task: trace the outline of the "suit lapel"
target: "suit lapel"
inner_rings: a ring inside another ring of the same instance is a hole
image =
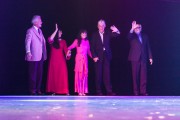
[[[145,39],[143,33],[141,37],[142,37],[142,44],[145,44]]]
[[[37,30],[33,27],[33,31],[37,37],[41,40],[42,36],[42,33],[40,29],[40,35]]]
[[[134,34],[134,38],[133,36],[135,42],[138,46],[140,49],[142,46],[142,44],[139,39],[137,34]]]
[[[104,44],[107,42],[107,38],[106,40],[107,36],[107,32],[105,31],[103,36],[103,40]]]
[[[135,37],[139,45],[142,45],[143,42],[143,40],[142,40],[142,43],[141,43],[137,34],[135,34]],[[142,39],[144,39],[142,38]]]
[[[97,38],[98,38],[98,40],[100,40],[100,43],[103,45],[103,43],[99,32],[97,32]],[[104,37],[104,36],[103,36]],[[104,38],[103,39],[104,39]]]

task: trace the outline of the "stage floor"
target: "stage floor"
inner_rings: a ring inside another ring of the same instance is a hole
[[[0,96],[0,120],[180,120],[180,97],[176,96],[144,96],[146,97],[140,96],[135,96],[137,97],[131,96],[91,96]]]

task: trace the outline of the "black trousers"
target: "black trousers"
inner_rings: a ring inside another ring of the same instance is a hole
[[[131,61],[132,67],[132,72],[133,82],[133,86],[134,94],[140,94],[138,93],[142,94],[146,94],[147,78],[147,63],[144,61]]]
[[[29,92],[32,94],[37,92],[41,92],[41,84],[42,80],[43,66],[43,59],[39,60],[41,61],[28,61],[28,66],[29,82]]]
[[[112,88],[110,80],[110,59],[109,61],[106,54],[104,51],[103,58],[103,59],[96,62],[95,65],[95,72],[96,78],[95,76],[96,90],[97,94],[102,94],[102,87],[103,83],[105,87],[107,93],[112,93]]]

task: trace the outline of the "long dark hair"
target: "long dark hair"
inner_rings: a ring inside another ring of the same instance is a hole
[[[61,32],[63,31],[59,29],[58,31],[58,35],[57,34],[58,37],[57,37],[55,38],[53,43],[52,46],[57,49],[61,48],[60,47],[59,43],[59,39],[60,39],[62,38],[58,38],[60,37],[58,36],[59,34],[59,32]]]
[[[78,35],[77,38],[78,42],[78,46],[80,46],[82,40],[81,35],[81,33],[86,33],[87,35],[87,30],[83,29],[81,30],[80,30]],[[88,37],[84,38],[87,39],[87,38]]]

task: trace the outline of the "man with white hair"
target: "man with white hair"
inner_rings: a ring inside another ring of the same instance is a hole
[[[33,15],[32,22],[33,26],[29,29],[27,31],[25,41],[25,46],[26,54],[25,59],[28,63],[28,67],[29,83],[29,91],[31,95],[37,95],[35,94],[41,95],[41,85],[43,69],[43,61],[47,59],[46,47],[46,43],[45,39],[41,30],[42,22],[41,18],[39,15],[35,15],[34,17]]]
[[[146,89],[147,83],[147,72],[147,60],[149,60],[151,66],[153,63],[152,55],[151,51],[150,46],[147,35],[141,32],[142,31],[142,27],[141,25],[136,23],[136,21],[133,21],[132,23],[132,27],[128,35],[128,38],[130,42],[130,48],[128,60],[131,61],[132,66],[132,70],[133,86],[134,95],[136,96],[139,95],[147,96],[148,94]]]
[[[113,93],[111,84],[110,79],[110,61],[112,57],[111,52],[110,46],[110,42],[111,38],[119,35],[120,33],[119,31],[114,25],[109,28],[113,31],[112,32],[105,30],[106,26],[106,24],[104,20],[99,20],[97,25],[98,29],[98,31],[97,32],[93,34],[92,39],[91,50],[93,59],[95,63],[95,71],[96,77],[95,75],[96,91],[97,95],[103,95],[102,92],[102,84],[103,82],[107,93],[107,95],[115,95],[115,93]]]

